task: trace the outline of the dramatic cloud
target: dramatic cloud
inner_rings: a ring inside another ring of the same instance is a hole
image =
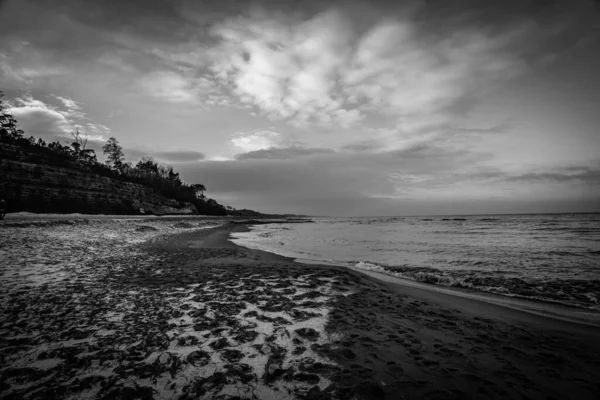
[[[213,28],[213,34],[222,40],[218,48],[220,59],[212,67],[217,77],[234,88],[241,101],[255,105],[268,116],[289,119],[296,124],[312,123],[330,126],[350,127],[370,114],[390,114],[398,118],[423,118],[436,112],[441,112],[470,96],[474,96],[494,83],[515,76],[523,71],[523,65],[518,55],[509,47],[529,33],[532,25],[511,26],[510,31],[491,34],[466,27],[448,34],[429,37],[420,32],[418,24],[408,16],[389,17],[382,13],[374,22],[364,21],[351,11],[337,7],[317,14],[308,20],[298,19],[287,15],[262,13],[225,20]]]

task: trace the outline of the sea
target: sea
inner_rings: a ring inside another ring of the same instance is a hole
[[[463,288],[566,305],[600,312],[600,214],[536,214],[531,215],[410,216],[406,217],[362,217],[340,218],[316,217],[309,223],[281,223],[252,226],[251,231],[232,234],[232,241],[242,246],[266,251],[293,258],[300,262],[338,265],[361,271],[373,271],[401,278],[439,285]]]

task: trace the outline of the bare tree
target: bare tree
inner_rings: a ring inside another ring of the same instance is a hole
[[[73,138],[75,141],[72,145],[73,147],[77,147],[82,151],[86,150],[86,148],[88,140],[88,135],[82,136],[80,133],[78,127],[75,132],[70,133]],[[78,146],[74,144],[77,142]]]

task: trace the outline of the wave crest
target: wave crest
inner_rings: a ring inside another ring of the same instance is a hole
[[[350,267],[357,270],[371,271],[401,278],[436,285],[465,288],[507,296],[531,299],[589,309],[600,309],[600,280],[580,280],[576,279],[558,280],[524,279],[513,277],[501,277],[495,276],[489,271],[458,270],[446,271],[427,267],[393,266],[380,265],[367,262],[357,262]]]

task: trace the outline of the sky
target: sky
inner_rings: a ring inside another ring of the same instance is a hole
[[[6,103],[26,134],[69,144],[71,132],[78,128],[103,160],[101,146],[111,135],[117,138],[131,162],[147,156],[174,167],[187,183],[204,183],[208,195],[223,204],[265,212],[322,215],[408,215],[600,211],[600,4],[591,0],[486,2],[471,0],[371,1],[331,0],[197,1],[187,0],[0,0],[0,86]]]

